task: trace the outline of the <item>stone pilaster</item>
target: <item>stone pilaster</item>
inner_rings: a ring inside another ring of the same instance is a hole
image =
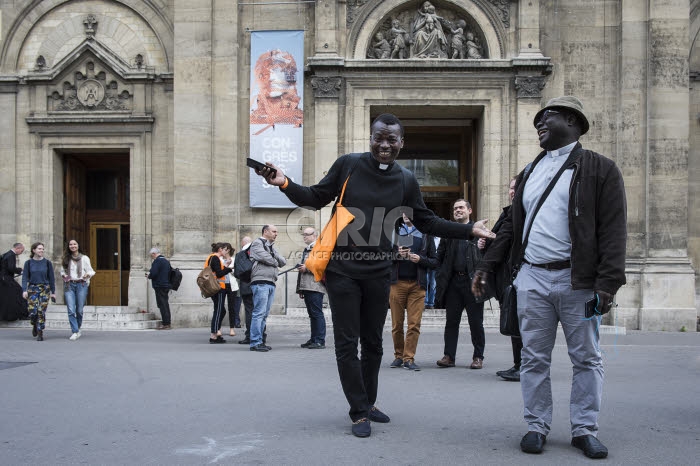
[[[519,57],[541,57],[542,53],[540,49],[540,0],[518,1],[518,31]]]
[[[3,220],[0,224],[0,244],[10,245],[18,241],[17,231],[18,233],[16,214],[17,210],[17,194],[15,152],[16,140],[15,136],[16,132],[15,120],[16,110],[15,104],[17,96],[17,81],[13,79],[0,82],[0,106],[3,110],[0,114],[0,164],[3,168],[0,172],[0,216]]]
[[[687,0],[649,0],[648,49],[648,103],[647,166],[648,176],[647,231],[646,238],[647,256],[642,275],[641,289],[640,330],[657,330],[662,327],[668,330],[678,330],[682,327],[695,331],[696,321],[694,274],[688,258],[687,240],[688,176],[688,107],[689,101],[688,78],[689,22]]]
[[[315,38],[314,49],[316,55],[330,55],[337,56],[339,53],[339,43],[338,36],[339,32],[337,19],[338,11],[338,0],[317,0],[315,7]]]
[[[520,172],[528,163],[532,161],[541,150],[533,123],[534,117],[541,107],[540,103],[542,96],[542,91],[546,82],[546,76],[516,76],[515,80],[516,98],[516,123],[518,144],[514,148],[514,155],[509,166],[510,172],[504,178],[504,184],[512,176]]]
[[[181,260],[191,259],[201,262],[202,253],[209,250],[213,228],[213,199],[212,132],[213,110],[212,81],[212,0],[175,0],[174,13],[175,44],[174,73],[174,258]]]

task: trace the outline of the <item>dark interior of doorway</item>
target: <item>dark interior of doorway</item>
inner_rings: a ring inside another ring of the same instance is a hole
[[[118,260],[113,267],[119,283],[109,302],[97,302],[95,295],[101,295],[99,287],[110,286],[96,277],[92,280],[87,304],[114,305],[128,306],[128,282],[130,266],[130,194],[129,153],[107,151],[98,153],[64,153],[64,232],[66,241],[76,239],[84,253],[89,254],[97,248],[101,251],[103,245],[93,244],[96,240],[90,236],[91,225],[108,224],[118,226],[120,232],[118,245],[107,245],[118,249]],[[97,263],[97,257],[90,257],[94,269]]]

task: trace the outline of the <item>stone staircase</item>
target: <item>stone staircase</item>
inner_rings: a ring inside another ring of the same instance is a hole
[[[84,306],[82,329],[89,330],[142,330],[155,329],[161,322],[154,313],[146,312],[140,312],[137,307],[121,306]],[[63,329],[70,330],[67,312],[65,305],[49,305],[46,314],[46,329]],[[32,328],[29,319],[11,322],[0,322],[0,328]]]

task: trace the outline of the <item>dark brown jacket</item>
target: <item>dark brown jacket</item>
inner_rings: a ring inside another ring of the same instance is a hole
[[[588,289],[601,290],[614,295],[621,286],[626,283],[625,272],[626,239],[627,235],[626,200],[622,174],[613,161],[592,151],[583,149],[578,142],[565,163],[567,167],[573,167],[574,171],[571,182],[568,215],[571,240],[572,288],[577,289]],[[494,241],[476,269],[491,273],[510,255],[510,263],[519,268],[523,258],[522,243],[525,215],[522,199],[526,182],[533,170],[529,170],[527,174],[520,172],[513,204]],[[542,151],[533,163],[532,168],[547,154]]]

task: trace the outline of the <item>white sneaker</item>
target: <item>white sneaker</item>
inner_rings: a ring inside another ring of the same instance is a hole
[[[79,338],[79,334],[78,333],[74,333],[70,336],[69,340],[74,341],[78,339]]]
[[[81,337],[82,336],[82,332],[81,334],[80,329],[77,333],[77,337],[76,339]]]

